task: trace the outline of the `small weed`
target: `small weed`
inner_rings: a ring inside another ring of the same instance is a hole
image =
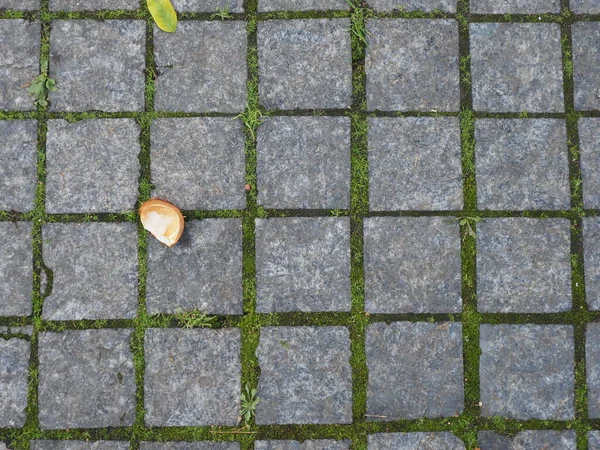
[[[334,209],[330,211],[331,216],[335,217],[339,217],[343,214],[343,210],[339,209]]]
[[[250,389],[248,385],[245,386],[245,392],[242,392],[241,399],[241,412],[240,421],[243,420],[245,425],[249,425],[249,423],[254,416],[257,405],[260,403],[260,398],[258,398],[256,389]]]
[[[48,107],[48,93],[51,91],[57,91],[56,83],[54,79],[50,78],[48,74],[49,61],[46,59],[41,60],[41,73],[28,85],[28,91],[31,96],[35,98],[34,104],[44,107]]]
[[[217,19],[225,20],[233,18],[233,17],[229,12],[229,2],[227,2],[225,6],[221,8],[217,8],[217,12],[211,15],[211,19]]]
[[[460,67],[461,79],[464,85],[471,85],[472,80],[471,82],[470,64],[471,56],[469,55],[464,55],[466,56],[461,56],[460,61]]]
[[[461,226],[465,226],[466,228],[466,232],[464,238],[468,236],[473,237],[471,238],[476,238],[476,234],[473,228],[473,226],[477,223],[481,221],[480,217],[463,216],[458,218],[459,224]]]
[[[263,118],[262,112],[259,108],[255,108],[247,107],[244,112],[235,117],[242,121],[247,131],[251,135],[253,142],[256,138],[255,131],[262,122]]]
[[[373,17],[373,12],[368,8],[360,5],[358,0],[346,0],[347,3],[352,10],[350,19],[351,21],[351,26],[350,30],[353,35],[359,39],[363,44],[367,45],[367,36],[369,33],[366,27],[367,20]]]
[[[211,328],[214,324],[214,320],[217,318],[213,316],[208,316],[207,314],[197,310],[191,311],[186,311],[178,310],[175,315],[176,319],[182,323],[183,327],[188,328],[200,327]]]

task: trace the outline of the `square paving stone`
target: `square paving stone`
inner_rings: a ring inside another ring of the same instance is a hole
[[[147,426],[171,426],[236,425],[239,410],[241,387],[240,330],[236,328],[214,330],[200,329],[183,330],[179,329],[150,329],[146,331],[145,342],[145,418]]]
[[[473,84],[473,105],[475,110],[493,112],[564,112],[561,37],[559,24],[551,23],[476,23],[470,25],[471,68]]]
[[[528,430],[517,433],[513,438],[508,437],[489,431],[482,431],[478,433],[478,443],[481,450],[576,450],[576,436],[575,431],[571,430],[564,431],[546,430]]]
[[[255,441],[254,450],[349,450],[350,448],[351,441],[347,440],[343,441],[327,440],[307,440],[303,442],[288,440],[282,440],[278,441]]]
[[[395,11],[417,11],[419,10],[424,12],[441,11],[450,13],[454,13],[456,10],[456,0],[369,0],[369,4],[374,10],[386,12]]]
[[[47,146],[46,210],[51,213],[67,213],[122,212],[134,210],[138,195],[138,181],[140,174],[140,164],[138,158],[140,151],[140,126],[132,119],[95,119],[72,123],[62,120],[50,120],[48,124]]]
[[[0,210],[24,212],[31,211],[34,207],[34,200],[37,183],[37,122],[33,120],[23,121],[0,121],[0,135],[3,139],[0,143]]]
[[[346,0],[258,0],[258,8],[259,12],[280,11],[298,11],[321,10],[344,10],[350,8]]]
[[[600,208],[600,118],[580,118],[579,123],[580,153],[581,167],[583,186],[583,200],[585,208]]]
[[[482,119],[475,122],[475,146],[478,208],[483,209],[504,210],[569,209],[570,203],[569,168],[566,130],[564,120],[556,119]]]
[[[367,392],[367,404],[368,420],[390,420],[447,417],[455,417],[462,413],[464,405],[462,342],[462,324],[453,322],[439,323],[426,323],[394,322],[389,325],[385,323],[375,323],[368,326],[366,336],[366,354],[369,377]]]
[[[600,450],[600,431],[590,431],[592,432],[588,432],[588,450]]]
[[[588,399],[588,417],[595,419],[600,418],[600,323],[590,323],[587,325],[586,342],[586,367],[587,377]]]
[[[256,423],[260,425],[271,424],[309,424],[352,423],[352,378],[350,362],[350,342],[348,329],[341,327],[262,327],[259,345],[256,353],[261,371],[258,388],[258,396],[261,400],[256,409]]]
[[[365,310],[370,313],[457,313],[462,310],[461,289],[461,242],[459,225],[457,219],[446,217],[441,218],[431,217],[411,218],[389,217],[374,217],[365,219],[364,226]]]
[[[600,13],[600,0],[570,0],[570,9],[577,14],[595,14]]]
[[[348,19],[313,19],[309,20],[273,20],[258,22],[259,97],[263,106],[269,109],[289,110],[294,109],[328,109],[350,107],[352,100],[352,67],[350,37],[350,23]]]
[[[247,45],[246,23],[241,21],[180,21],[176,33],[166,33],[155,27],[154,38],[154,47],[157,70],[155,102],[155,110],[193,112],[216,112],[233,113],[243,111],[246,105],[247,55]]]
[[[140,442],[140,450],[240,450],[240,444],[237,442],[159,442]]]
[[[172,3],[176,11],[180,13],[187,12],[215,12],[223,10],[232,13],[244,13],[243,0],[172,0]]]
[[[372,19],[367,24],[368,35],[365,66],[367,75],[367,104],[369,110],[429,111],[433,110],[448,111],[455,111],[459,109],[458,23],[454,20],[406,19]]]
[[[370,209],[376,211],[405,210],[462,210],[463,202],[460,131],[458,118],[449,117],[432,118],[427,117],[412,117],[408,118],[369,118],[369,189]]]
[[[560,0],[471,0],[470,12],[477,14],[530,14],[553,13],[560,13]]]
[[[137,225],[132,223],[59,223],[43,225],[43,255],[46,266],[53,271],[53,279],[52,292],[44,301],[42,317],[47,320],[69,320],[135,318],[138,304],[138,284]]]
[[[545,420],[570,420],[574,418],[574,352],[573,327],[568,325],[491,325],[485,324],[480,326],[480,384],[481,414],[486,417],[497,416],[520,420],[536,419]]]
[[[282,312],[301,311],[306,312],[329,311],[350,311],[351,306],[350,291],[350,222],[348,218],[281,218],[256,220],[256,254],[257,312]]]
[[[0,0],[0,9],[26,10],[27,11],[36,10],[40,8],[40,0]]]
[[[29,96],[27,88],[22,87],[29,83],[39,75],[39,62],[41,31],[40,23],[33,21],[8,19],[0,21],[0,110],[35,110],[34,100]]]
[[[108,9],[137,10],[140,6],[140,2],[137,0],[96,0],[92,1],[88,0],[50,0],[50,9],[53,10],[76,11],[89,11],[110,10]]]
[[[33,256],[31,232],[31,224],[23,222],[0,222],[0,269],[0,316],[29,316],[32,310],[31,298],[33,287]]]
[[[71,440],[66,441],[50,440],[33,440],[31,444],[30,450],[129,450],[130,446],[129,442],[117,441],[94,441],[96,442]]]
[[[25,340],[16,338],[10,339],[6,339],[0,338],[0,412],[0,427],[5,428],[14,428],[21,427],[25,424],[26,416],[25,411],[27,404],[30,351],[30,343]]]
[[[578,110],[600,110],[600,47],[598,44],[598,37],[600,34],[600,22],[577,22],[572,25],[573,59],[574,67],[573,71],[574,83],[574,94],[575,108]],[[600,12],[599,8],[596,12]]]
[[[54,111],[77,111],[98,110],[110,112],[125,111],[140,111],[144,110],[146,22],[139,20],[108,20],[104,21],[84,20],[54,20],[52,24],[50,40],[50,76],[56,80],[58,90],[49,94],[51,102],[50,109]]]
[[[498,313],[545,313],[566,311],[571,308],[570,221],[566,219],[497,218],[484,220],[477,225],[477,294],[479,311]]]
[[[246,206],[245,179],[245,140],[241,122],[230,118],[209,117],[156,119],[151,126],[151,171],[152,181],[155,186],[154,195],[176,203],[181,209],[196,210],[242,209]]]
[[[206,219],[201,221],[188,221],[179,243],[173,248],[169,248],[155,239],[151,239],[148,243],[147,307],[150,314],[161,313],[175,313],[179,310],[201,310],[207,314],[243,314],[242,281],[242,228],[240,219]]]
[[[583,218],[584,257],[585,275],[585,281],[586,299],[589,309],[594,310],[600,310],[600,218],[595,217]]]
[[[273,117],[265,120],[258,130],[257,152],[258,166],[258,203],[267,208],[310,209],[348,209],[350,204],[350,119],[346,117]]]
[[[135,416],[135,388],[133,356],[131,352],[131,329],[99,329],[97,330],[67,331],[59,333],[43,332],[39,335],[39,417],[41,429],[125,427],[133,424]]]
[[[450,432],[414,432],[412,433],[379,433],[368,436],[368,450],[465,450],[465,444],[458,438]]]

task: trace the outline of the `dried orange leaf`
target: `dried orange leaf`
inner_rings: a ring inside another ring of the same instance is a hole
[[[142,203],[139,210],[142,224],[144,228],[152,234],[155,238],[169,247],[174,246],[179,240],[184,229],[184,219],[179,209],[175,206],[165,201],[156,199],[151,199]]]

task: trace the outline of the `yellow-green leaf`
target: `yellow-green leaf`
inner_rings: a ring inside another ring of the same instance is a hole
[[[147,0],[147,5],[150,12],[158,27],[162,30],[168,32],[175,32],[177,25],[177,16],[170,0]]]

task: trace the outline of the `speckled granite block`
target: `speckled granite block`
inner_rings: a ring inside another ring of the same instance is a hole
[[[258,12],[281,11],[299,11],[322,10],[345,10],[349,9],[348,3],[344,0],[258,0]]]
[[[66,441],[52,440],[35,440],[31,442],[30,450],[128,450],[130,446],[129,442],[117,441],[97,441],[93,442],[87,441],[70,440]]]
[[[600,450],[600,431],[590,431],[592,432],[588,432],[588,450]]]
[[[465,444],[458,438],[450,432],[413,432],[411,433],[379,433],[368,436],[368,450],[465,450]]]
[[[237,442],[159,442],[140,442],[140,450],[240,450],[240,444]]]
[[[26,222],[0,222],[0,269],[0,316],[27,316],[31,314],[32,309],[33,271],[33,256],[31,232],[31,224]]]
[[[560,0],[471,0],[470,12],[477,14],[525,14],[560,13],[560,9],[561,5]]]
[[[576,450],[576,436],[575,431],[571,430],[562,431],[548,430],[528,430],[517,433],[513,438],[508,437],[489,431],[480,431],[478,434],[478,444],[482,450]]]
[[[91,11],[108,10],[110,9],[115,10],[119,9],[124,10],[135,10],[139,8],[140,4],[139,0],[50,0],[50,9],[53,10],[76,11]]]
[[[30,11],[40,9],[40,0],[0,0],[0,9],[9,9]]]
[[[343,441],[327,440],[307,440],[303,442],[287,440],[271,441],[262,441],[255,441],[254,450],[349,450],[350,448],[351,441],[347,440]]]
[[[584,259],[586,294],[586,299],[588,306],[591,310],[600,310],[600,218],[595,217],[583,218]]]
[[[574,94],[575,108],[578,110],[600,110],[600,45],[598,45],[598,37],[600,34],[600,22],[576,22],[572,26],[573,62]]]
[[[17,428],[21,427],[25,424],[28,389],[30,350],[30,343],[25,340],[16,338],[8,339],[0,338],[0,412],[0,427],[5,428]]]
[[[578,14],[596,14],[600,13],[600,0],[570,0],[570,10]]]
[[[369,5],[375,10],[385,12],[402,10],[403,11],[415,11],[419,10],[425,12],[441,11],[450,13],[454,13],[456,10],[456,1],[452,0],[369,0]]]
[[[586,340],[586,365],[588,396],[588,417],[595,419],[600,418],[600,323],[590,323],[587,325]]]
[[[580,157],[583,187],[583,200],[585,208],[591,208],[600,209],[600,118],[580,118],[578,122],[579,128],[580,152]]]
[[[216,12],[222,10],[232,13],[244,13],[243,0],[172,0],[172,4],[177,12]]]

